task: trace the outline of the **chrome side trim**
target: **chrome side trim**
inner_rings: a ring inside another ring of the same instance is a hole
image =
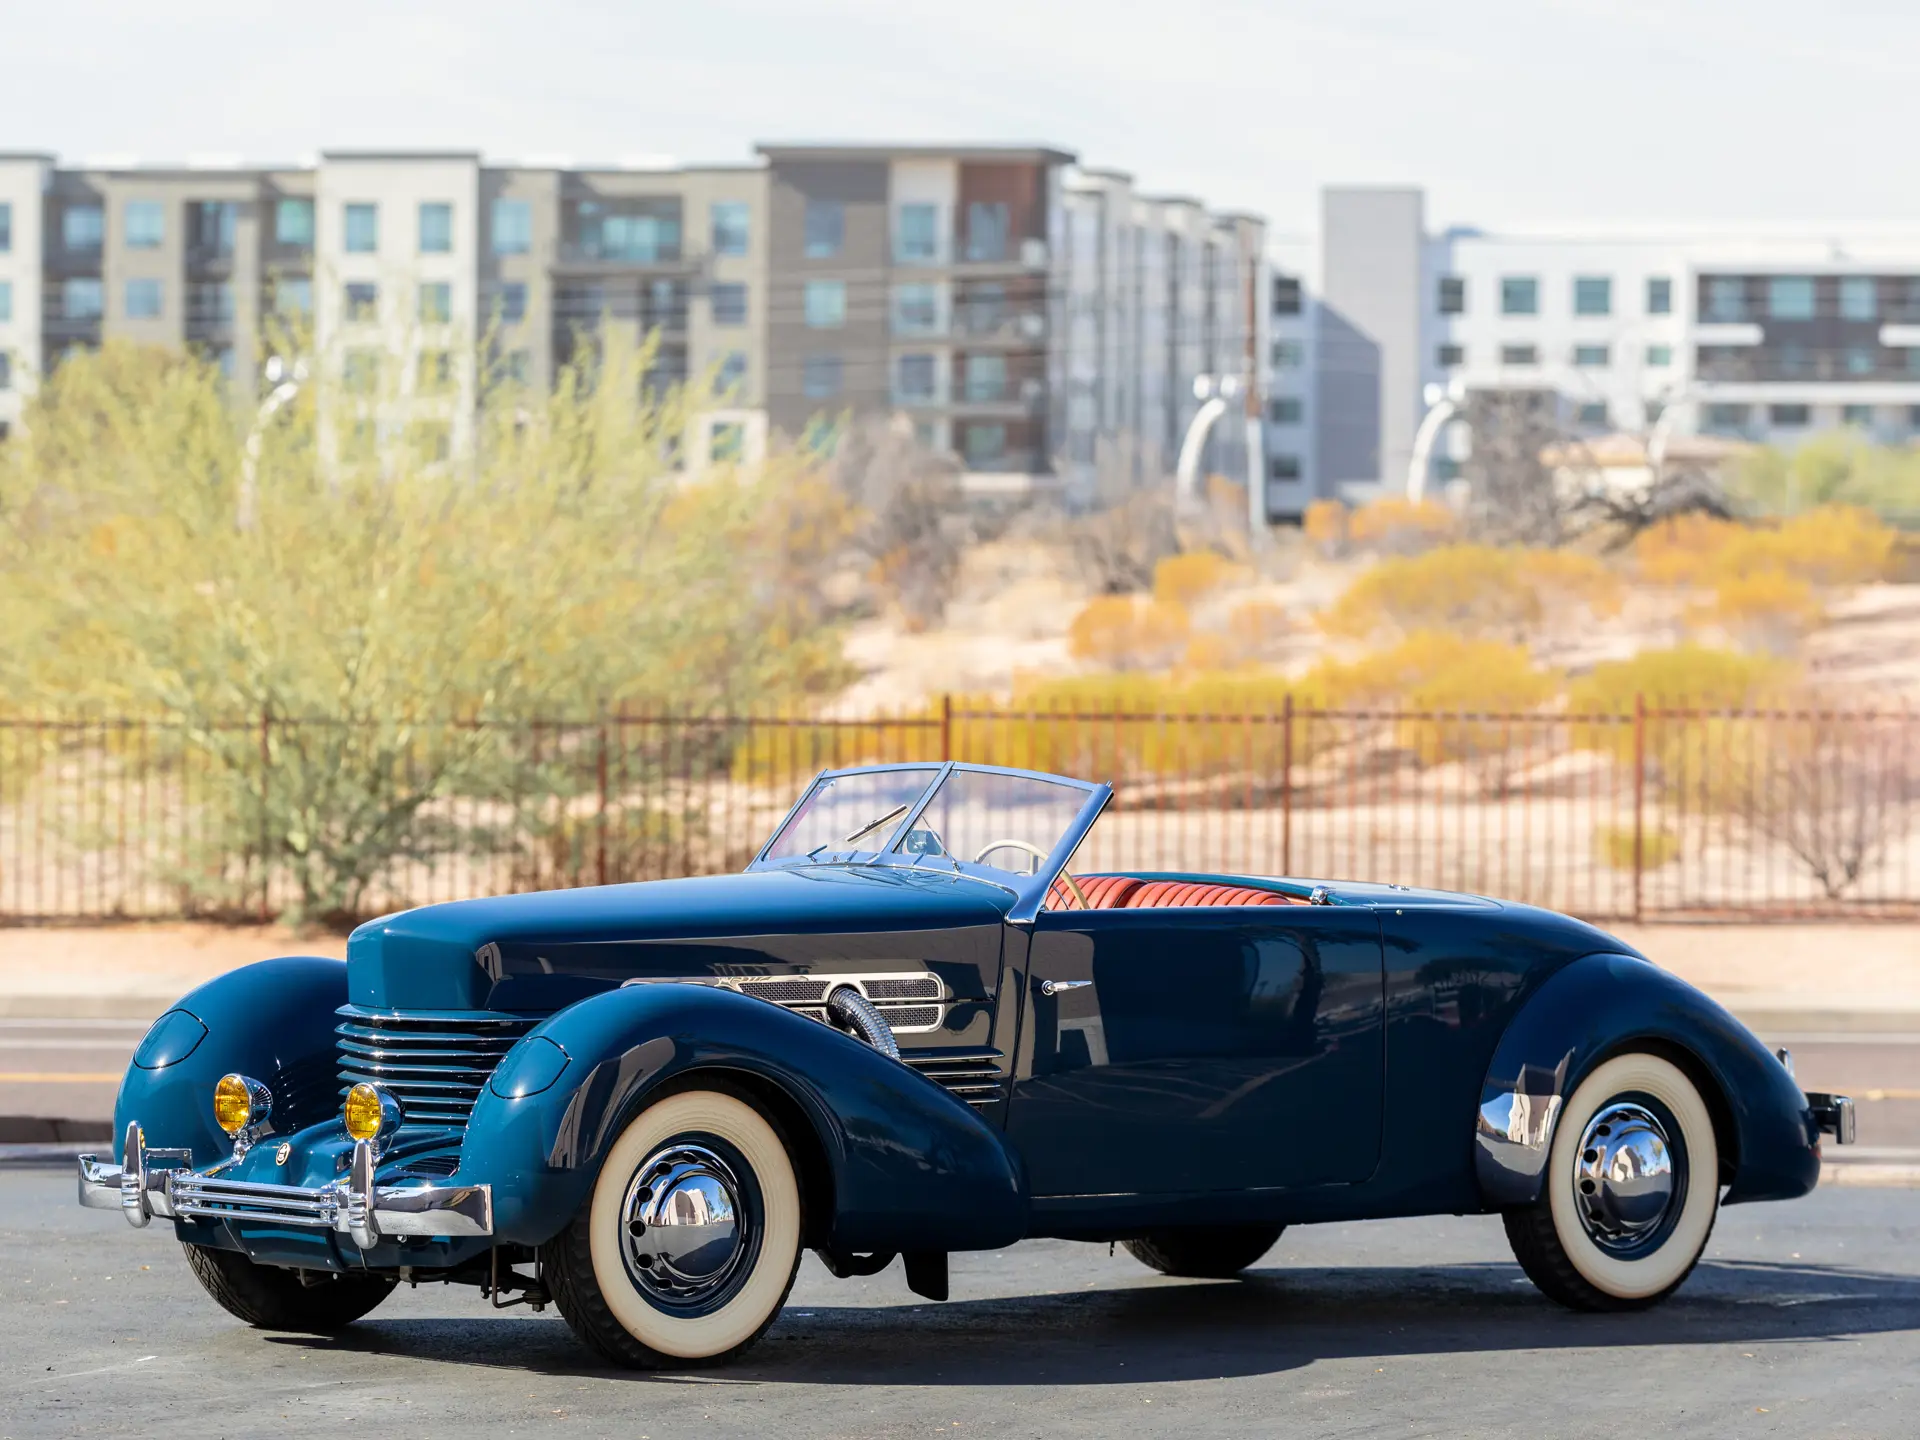
[[[230,1180],[184,1168],[187,1152],[144,1149],[135,1139],[131,1167],[106,1164],[93,1155],[78,1156],[79,1203],[87,1208],[124,1210],[134,1225],[146,1225],[152,1216],[199,1221],[247,1221],[346,1233],[364,1250],[386,1239],[406,1237],[450,1238],[483,1237],[493,1234],[492,1190],[486,1185],[442,1185],[416,1179],[390,1186],[372,1183],[373,1153],[369,1142],[357,1143],[352,1168],[343,1180],[312,1188]],[[153,1160],[178,1157],[183,1168],[152,1169]]]

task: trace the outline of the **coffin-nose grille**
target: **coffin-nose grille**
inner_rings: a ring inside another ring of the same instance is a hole
[[[379,1081],[400,1101],[406,1129],[464,1129],[482,1088],[509,1048],[536,1023],[535,1018],[490,1012],[384,1012],[346,1005],[337,1012],[343,1022],[336,1027],[341,1092],[362,1081]]]

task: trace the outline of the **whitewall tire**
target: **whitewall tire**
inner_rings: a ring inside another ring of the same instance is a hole
[[[1674,1063],[1651,1053],[1633,1052],[1605,1061],[1584,1079],[1563,1108],[1556,1125],[1539,1199],[1532,1205],[1505,1212],[1506,1229],[1515,1254],[1528,1277],[1551,1299],[1580,1310],[1629,1310],[1657,1304],[1684,1282],[1707,1247],[1717,1210],[1719,1158],[1710,1110],[1695,1084]]]
[[[610,1149],[589,1197],[573,1222],[542,1251],[554,1302],[580,1338],[610,1361],[636,1367],[714,1363],[751,1346],[779,1314],[797,1271],[804,1223],[800,1187],[786,1140],[772,1121],[744,1097],[718,1089],[687,1089],[664,1097],[637,1115]]]

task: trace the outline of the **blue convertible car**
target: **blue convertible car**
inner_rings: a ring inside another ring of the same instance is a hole
[[[635,1366],[717,1361],[752,1343],[779,1313],[806,1247],[836,1275],[871,1274],[899,1257],[913,1291],[945,1298],[948,1255],[1043,1236],[1122,1241],[1144,1264],[1173,1275],[1229,1277],[1258,1260],[1288,1224],[1433,1213],[1498,1212],[1525,1273],[1553,1300],[1590,1311],[1646,1307],[1680,1286],[1704,1250],[1719,1204],[1799,1197],[1818,1182],[1821,1138],[1852,1140],[1851,1102],[1798,1089],[1790,1067],[1719,1006],[1608,935],[1569,918],[1492,900],[1392,886],[1185,874],[1074,875],[1068,864],[1110,795],[1105,785],[957,763],[849,769],[820,776],[744,873],[435,905],[367,923],[350,937],[347,960],[270,959],[203,985],[158,1019],[140,1045],[117,1098],[118,1158],[82,1157],[79,1199],[140,1225],[167,1219],[214,1300],[255,1326],[323,1330],[357,1320],[405,1280],[472,1284],[496,1304],[552,1304],[602,1357]]]

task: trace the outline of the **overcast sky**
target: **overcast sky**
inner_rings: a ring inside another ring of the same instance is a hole
[[[1144,186],[1267,213],[1279,233],[1309,231],[1323,183],[1392,182],[1424,185],[1430,221],[1501,228],[1773,222],[1824,233],[1850,226],[1920,229],[1913,137],[1920,132],[1920,5],[1903,0],[1497,0],[1212,0],[940,0],[547,0],[541,3],[332,0],[294,7],[206,0],[7,0],[0,22],[0,149],[47,149],[72,162],[104,154],[174,161],[205,153],[284,162],[327,148],[467,147],[494,158],[745,160],[755,139],[1045,140],[1077,152],[1086,164],[1132,171]]]

